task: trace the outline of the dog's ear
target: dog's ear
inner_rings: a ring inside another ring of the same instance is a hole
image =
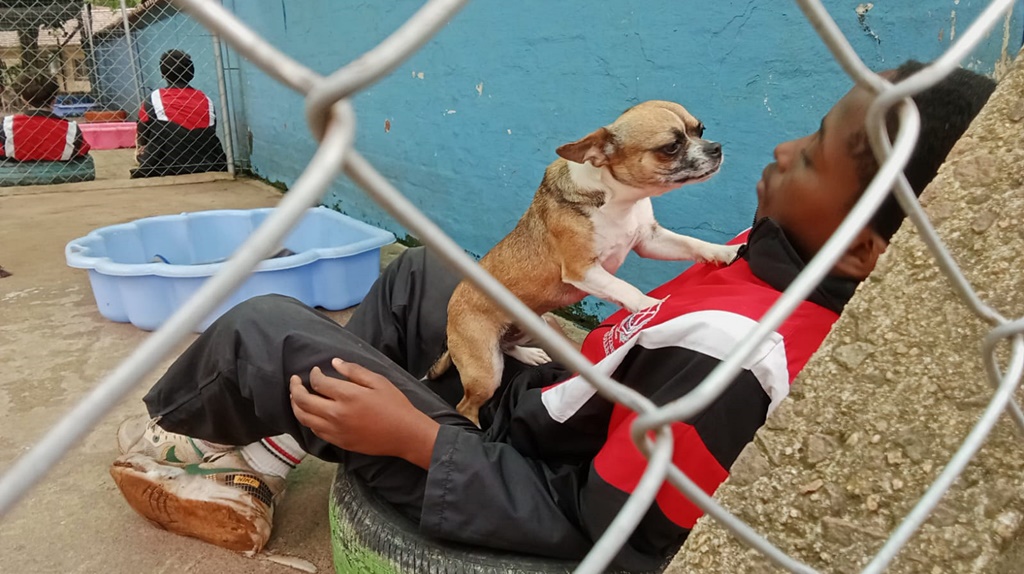
[[[589,161],[594,167],[600,167],[608,163],[608,157],[613,151],[612,135],[604,126],[584,138],[572,143],[565,144],[556,149],[556,153],[561,157],[569,161],[582,164]]]

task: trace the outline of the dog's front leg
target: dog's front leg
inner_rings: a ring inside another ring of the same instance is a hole
[[[584,271],[581,276],[563,271],[563,281],[583,291],[601,299],[614,303],[628,310],[632,313],[659,303],[658,299],[647,296],[634,286],[623,280],[616,277],[599,265],[595,264]]]
[[[655,224],[652,233],[645,237],[635,246],[634,251],[643,258],[662,260],[691,260],[724,264],[730,263],[735,259],[740,245],[726,245],[714,244],[691,237],[678,234]]]

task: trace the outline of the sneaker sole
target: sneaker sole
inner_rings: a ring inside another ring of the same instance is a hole
[[[221,485],[200,476],[186,474],[182,469],[159,464],[142,456],[128,455],[116,459],[109,472],[128,503],[136,512],[161,528],[177,534],[193,537],[215,545],[251,556],[260,551],[269,539],[271,530],[270,517],[263,517],[253,512],[243,499],[246,494],[233,488]],[[191,487],[203,497],[181,492],[190,481],[198,481],[202,483]]]

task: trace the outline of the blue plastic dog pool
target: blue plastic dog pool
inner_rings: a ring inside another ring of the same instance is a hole
[[[272,209],[221,210],[152,217],[98,229],[67,244],[65,254],[69,267],[87,269],[98,309],[104,317],[117,322],[127,322],[146,330],[156,329],[196,292],[204,281],[218,271],[222,264],[264,220]],[[393,234],[323,207],[311,208],[283,243],[284,255],[265,260],[258,264],[252,276],[198,327],[200,332],[231,307],[254,296],[275,293],[293,297],[308,305],[334,310],[350,307],[361,301],[379,274],[379,253],[381,247],[394,241]]]

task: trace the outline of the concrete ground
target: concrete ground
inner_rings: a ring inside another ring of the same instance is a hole
[[[98,150],[90,152],[96,164],[96,181],[108,182],[114,180],[119,180],[126,181],[129,177],[129,170],[136,167],[135,154],[135,148],[130,149],[108,150]]]
[[[126,180],[132,149],[96,153],[98,180],[89,183],[0,189],[0,264],[13,275],[0,280],[0,469],[6,469],[148,335],[130,324],[109,323],[98,314],[85,271],[67,268],[63,252],[65,243],[95,228],[151,215],[220,208],[251,208],[276,205],[280,192],[257,182],[226,179],[226,175],[199,175],[141,181]],[[115,434],[118,423],[127,416],[144,412],[140,398],[158,375],[154,373],[111,413],[0,523],[0,573],[156,573],[167,572],[281,573],[298,571],[260,557],[252,559],[155,528],[134,513],[121,499],[107,469],[116,455]],[[285,503],[280,507],[267,554],[300,559],[299,564],[324,572],[333,572],[326,503],[334,466],[309,459],[292,475]]]

